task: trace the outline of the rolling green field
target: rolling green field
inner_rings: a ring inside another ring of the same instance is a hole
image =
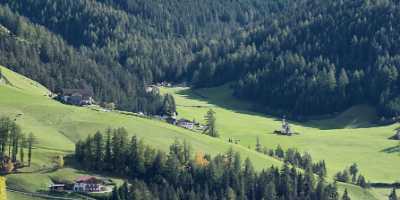
[[[201,121],[209,108],[213,109],[216,113],[218,130],[222,140],[238,139],[240,145],[254,149],[257,137],[259,137],[262,144],[268,148],[275,148],[278,144],[285,148],[296,148],[301,151],[309,152],[315,160],[325,160],[328,168],[328,175],[332,178],[334,174],[355,162],[359,165],[360,172],[371,182],[393,182],[400,181],[400,172],[397,168],[400,164],[400,151],[399,142],[387,139],[394,134],[394,131],[399,125],[378,126],[373,124],[377,119],[376,110],[367,105],[356,106],[334,116],[318,120],[312,120],[303,123],[291,122],[292,129],[301,134],[290,137],[271,134],[281,126],[281,119],[251,111],[257,110],[257,106],[232,98],[232,92],[227,85],[219,87],[195,90],[187,88],[161,88],[162,93],[170,93],[174,95],[176,101],[179,117]],[[378,199],[386,199],[390,190],[382,189],[373,189],[367,194],[353,191],[353,197],[356,192],[359,199],[366,199],[369,194]]]
[[[121,127],[125,127],[131,135],[135,134],[140,138],[144,139],[145,143],[167,151],[169,146],[175,139],[186,140],[192,145],[194,151],[201,151],[213,155],[225,152],[231,147],[236,151],[240,152],[243,158],[248,157],[252,160],[254,165],[258,170],[272,165],[279,166],[283,163],[275,159],[255,152],[239,145],[233,145],[219,139],[213,138],[176,127],[160,121],[142,118],[124,114],[117,112],[104,112],[89,108],[70,106],[62,104],[48,97],[50,92],[45,88],[39,84],[15,73],[3,67],[0,67],[5,78],[0,85],[0,115],[12,117],[18,123],[26,133],[33,132],[37,138],[37,143],[34,150],[33,164],[31,168],[22,170],[27,173],[7,176],[7,183],[9,187],[20,189],[30,192],[34,192],[47,189],[47,185],[54,179],[72,180],[85,173],[67,167],[55,172],[42,172],[42,170],[50,167],[52,158],[58,155],[64,155],[72,153],[74,149],[74,143],[80,139],[94,133],[98,130],[103,130],[109,127],[114,128]]]
[[[258,136],[262,144],[269,148],[274,148],[279,144],[285,148],[294,147],[301,151],[307,151],[317,160],[326,160],[328,168],[328,173],[331,177],[337,172],[349,166],[354,162],[358,164],[361,172],[372,182],[389,182],[400,181],[400,172],[397,168],[400,164],[400,149],[398,141],[389,140],[398,124],[378,127],[370,123],[377,118],[374,109],[366,105],[356,106],[334,117],[322,120],[315,120],[304,123],[292,122],[292,129],[301,134],[290,137],[274,135],[273,131],[280,128],[281,123],[280,119],[248,111],[254,108],[249,104],[241,102],[232,98],[230,88],[225,86],[207,89],[202,89],[194,91],[186,88],[162,88],[163,93],[172,93],[175,97],[180,117],[201,121],[208,109],[212,108],[216,113],[218,130],[223,140],[231,138],[240,140],[241,146],[254,148]]]
[[[322,122],[315,121],[306,126],[296,125],[295,130],[301,132],[301,135],[292,137],[281,137],[269,134],[278,127],[280,122],[273,118],[246,111],[250,108],[249,105],[230,98],[228,88],[216,88],[197,91],[204,95],[210,95],[207,99],[200,98],[189,90],[182,88],[163,90],[174,94],[179,105],[178,109],[180,116],[202,120],[204,114],[211,107],[217,111],[218,127],[222,138],[217,139],[170,125],[160,121],[138,117],[117,112],[105,112],[90,108],[79,107],[64,105],[49,98],[49,91],[39,84],[2,67],[2,73],[7,78],[0,83],[0,115],[8,116],[16,120],[26,133],[32,132],[37,136],[32,167],[23,169],[24,173],[7,176],[7,183],[9,187],[31,192],[35,192],[46,189],[51,180],[65,180],[70,181],[83,174],[88,173],[67,166],[57,171],[46,171],[51,165],[51,160],[54,156],[71,154],[74,149],[74,143],[81,138],[109,127],[125,127],[131,135],[135,134],[144,139],[146,144],[165,150],[176,138],[189,141],[195,151],[202,151],[213,155],[225,152],[231,147],[236,151],[240,152],[243,158],[248,157],[252,160],[255,167],[259,170],[272,165],[281,166],[282,162],[254,151],[256,136],[260,137],[264,145],[272,147],[279,143],[284,147],[294,147],[308,151],[317,159],[325,159],[328,163],[328,167],[330,175],[353,162],[359,163],[362,173],[374,181],[382,180],[386,181],[397,180],[395,166],[399,161],[396,153],[375,152],[377,149],[395,146],[395,142],[387,141],[383,138],[391,135],[395,126],[388,127],[361,129],[353,129],[356,123],[345,125],[352,128],[340,130],[322,130],[315,125],[333,126],[331,120]],[[348,187],[352,199],[369,200],[381,199],[381,193],[345,184],[338,184],[341,191]],[[239,145],[234,145],[227,142],[229,137],[241,140]],[[18,194],[10,194],[13,200],[20,200],[28,198]],[[370,167],[365,163],[370,159]],[[368,109],[368,107],[360,107],[359,109]],[[337,123],[341,122],[340,118],[336,119]],[[361,152],[369,153],[361,156]],[[364,125],[363,121],[356,124]],[[116,178],[117,183],[122,181]],[[374,172],[376,166],[379,170]],[[377,161],[382,163],[372,163]]]

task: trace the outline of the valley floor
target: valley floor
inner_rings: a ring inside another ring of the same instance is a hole
[[[252,161],[256,169],[260,170],[272,165],[281,166],[282,162],[253,150],[258,136],[263,145],[269,148],[275,148],[279,143],[284,148],[295,147],[302,151],[307,151],[317,160],[323,159],[327,161],[329,176],[357,161],[360,171],[372,182],[390,182],[397,181],[400,174],[396,168],[400,162],[396,148],[398,142],[387,140],[397,125],[381,127],[369,127],[367,122],[374,112],[367,106],[360,106],[350,113],[361,112],[355,116],[363,116],[358,119],[354,118],[351,114],[344,114],[336,119],[300,124],[296,123],[293,128],[299,135],[291,137],[272,135],[272,131],[280,126],[280,120],[251,111],[251,105],[230,98],[230,91],[226,86],[222,87],[194,91],[187,88],[163,88],[162,92],[172,93],[175,97],[178,107],[179,117],[202,121],[204,115],[209,108],[213,108],[217,114],[217,126],[222,138],[214,138],[190,131],[153,119],[149,119],[116,112],[103,112],[95,109],[64,105],[49,98],[49,91],[35,82],[2,67],[2,71],[10,84],[0,84],[0,115],[10,116],[27,132],[33,132],[36,136],[38,142],[35,146],[32,168],[22,169],[26,173],[7,175],[7,183],[9,187],[29,192],[35,192],[47,190],[48,184],[55,180],[73,181],[77,177],[88,173],[68,166],[59,170],[45,170],[51,168],[51,159],[58,155],[68,155],[73,153],[75,142],[108,127],[114,128],[125,127],[131,135],[135,134],[146,143],[163,150],[167,150],[169,145],[176,139],[189,141],[193,148],[193,152],[200,151],[213,155],[225,152],[231,147],[244,158],[249,157]],[[385,190],[364,190],[356,186],[344,184],[338,184],[340,191],[347,187],[352,199],[367,200],[385,199]],[[9,194],[13,200],[23,200],[28,198],[18,194]],[[238,145],[228,143],[229,138],[241,140]],[[343,124],[348,121],[345,117],[355,119],[351,124]],[[371,116],[364,116],[366,110]],[[117,177],[116,182],[122,183]],[[335,129],[328,128],[336,125]]]
[[[216,112],[218,130],[222,140],[240,140],[239,144],[247,148],[254,149],[258,137],[263,146],[275,149],[278,144],[285,148],[295,148],[302,152],[309,152],[315,160],[325,160],[327,164],[329,177],[333,178],[334,174],[348,167],[353,163],[357,163],[361,173],[371,182],[380,182],[391,183],[400,181],[400,172],[397,168],[400,164],[400,147],[398,141],[387,139],[395,134],[395,130],[399,125],[378,126],[372,123],[378,119],[375,110],[367,105],[359,105],[335,116],[319,120],[313,120],[305,123],[291,122],[292,129],[300,134],[289,137],[272,134],[274,130],[281,129],[281,119],[251,111],[258,109],[254,105],[234,99],[228,86],[219,87],[196,90],[185,88],[161,88],[162,92],[173,94],[176,100],[179,117],[201,121],[207,110],[212,109]],[[390,192],[385,189],[372,190],[374,198],[383,199]]]

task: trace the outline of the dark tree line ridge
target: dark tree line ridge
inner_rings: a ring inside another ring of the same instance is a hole
[[[181,143],[177,140],[170,145],[169,152],[160,151],[144,144],[143,140],[135,136],[128,139],[128,133],[124,128],[108,129],[103,133],[99,132],[80,141],[76,145],[75,158],[85,169],[100,172],[105,172],[125,177],[132,185],[125,184],[113,192],[111,199],[121,200],[136,199],[154,199],[167,200],[184,199],[191,200],[200,199],[204,200],[213,199],[261,199],[267,200],[292,199],[330,200],[339,199],[336,184],[327,184],[321,179],[316,180],[314,174],[308,169],[303,174],[287,163],[280,169],[273,167],[260,172],[256,172],[251,162],[248,158],[243,162],[239,153],[230,150],[223,154],[212,156],[197,152],[193,159],[192,154],[192,147],[186,142]]]

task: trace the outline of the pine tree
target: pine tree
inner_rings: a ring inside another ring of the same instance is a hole
[[[28,146],[28,165],[30,168],[31,164],[32,152],[33,144],[34,144],[36,139],[35,138],[34,134],[32,133],[30,133],[27,140]]]
[[[216,119],[215,114],[216,114],[211,108],[207,113],[205,117],[206,125],[206,127],[203,132],[204,133],[210,136],[215,137],[219,137],[216,127]]]
[[[338,195],[336,184],[329,184],[326,188],[325,186],[324,197],[323,199],[330,200],[338,200],[339,198],[339,193]]]
[[[343,68],[342,68],[339,76],[338,83],[339,87],[343,89],[349,84],[349,79],[345,69]]]
[[[17,156],[19,148],[20,138],[22,133],[20,127],[14,123],[11,128],[11,139],[12,137],[11,144],[12,145],[11,152],[11,156],[12,162],[16,162],[17,160]]]
[[[343,200],[351,200],[351,199],[348,194],[347,188],[346,188],[343,194],[342,199]]]
[[[230,187],[229,186],[226,192],[226,194],[227,200],[236,200],[236,194],[234,190]]]
[[[368,184],[364,176],[363,175],[359,175],[357,182],[357,186],[358,185],[363,188],[367,188],[368,186]]]
[[[261,146],[259,138],[257,135],[256,142],[256,149],[254,149],[258,152],[262,152],[262,144]]]
[[[278,158],[284,158],[284,152],[281,146],[279,144],[276,149],[275,154]]]
[[[6,117],[1,117],[0,120],[0,156],[4,156],[6,152],[6,148],[8,143],[9,138],[10,140],[9,134],[10,124],[12,123],[10,119]]]
[[[357,180],[358,167],[356,163],[355,163],[351,165],[350,168],[350,173],[352,176],[352,181],[354,184]]]
[[[20,161],[22,164],[23,165],[24,165],[24,161],[25,155],[24,148],[26,148],[26,138],[24,134],[21,134],[20,143],[21,143],[20,147],[20,151],[19,156],[20,154]]]
[[[163,109],[162,114],[165,114],[171,116],[176,112],[176,104],[174,98],[171,94],[167,94],[164,96]]]
[[[272,181],[268,183],[264,192],[263,196],[263,200],[275,200],[277,199],[276,188],[274,182],[273,183]]]
[[[390,194],[388,199],[391,200],[398,200],[397,193],[396,195],[396,190],[397,189],[393,188]]]
[[[313,199],[319,199],[317,200],[324,199],[325,193],[325,186],[324,179],[321,177],[319,177],[319,180],[315,190],[316,190],[315,193],[315,198]]]
[[[103,136],[100,132],[96,132],[96,133],[93,138],[94,142],[94,146],[95,164],[95,170],[100,170],[103,168],[104,152],[104,145]]]
[[[106,131],[105,151],[104,154],[104,166],[103,166],[106,170],[110,170],[112,161],[112,157],[111,142],[111,135],[112,131],[111,128],[108,128]]]
[[[121,198],[117,189],[118,188],[114,188],[112,192],[111,199],[112,200],[121,200]]]
[[[178,179],[180,170],[180,165],[179,161],[177,157],[174,153],[170,153],[166,162],[166,176],[170,182],[171,184],[175,185],[178,183]]]

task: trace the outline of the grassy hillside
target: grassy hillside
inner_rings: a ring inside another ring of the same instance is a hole
[[[294,147],[300,150],[309,152],[314,159],[327,161],[328,174],[331,178],[337,172],[349,166],[354,162],[358,164],[361,172],[372,182],[389,182],[400,181],[399,177],[400,173],[397,169],[400,163],[398,142],[387,139],[394,134],[394,129],[398,127],[398,124],[387,126],[377,126],[372,123],[377,118],[375,110],[367,105],[356,106],[335,116],[321,120],[313,120],[306,123],[292,122],[293,129],[301,134],[290,137],[271,134],[275,129],[279,129],[281,124],[280,119],[250,111],[256,109],[253,105],[233,99],[229,87],[225,85],[221,87],[193,90],[186,88],[163,88],[162,93],[172,93],[177,101],[179,117],[202,121],[207,110],[211,108],[217,113],[217,120],[218,130],[223,140],[228,140],[228,138],[239,139],[242,146],[254,148],[258,136],[263,145],[269,148],[274,148],[279,144],[285,148]],[[379,199],[384,199],[383,192],[374,191],[367,195]],[[359,192],[357,196],[361,195],[365,192]]]
[[[399,150],[397,141],[387,139],[394,134],[394,129],[398,127],[398,124],[387,126],[375,126],[371,123],[376,117],[375,111],[368,106],[364,105],[358,106],[334,117],[329,119],[309,121],[308,123],[297,123],[293,122],[293,130],[301,133],[292,137],[280,136],[272,134],[275,129],[279,129],[281,124],[280,119],[249,111],[252,106],[243,102],[231,98],[230,89],[226,86],[193,91],[186,88],[175,88],[163,89],[163,92],[168,92],[174,94],[177,102],[179,116],[190,119],[203,120],[203,116],[210,107],[215,110],[217,114],[217,121],[219,133],[223,139],[228,140],[228,138],[240,139],[240,145],[254,148],[256,142],[256,138],[259,137],[263,145],[270,148],[274,148],[279,144],[286,148],[295,147],[302,151],[306,151],[312,154],[313,158],[327,160],[328,172],[330,176],[355,162],[359,164],[360,171],[372,182],[388,182],[399,181],[400,172],[396,168],[400,163]]]
[[[28,169],[23,169],[28,173],[8,176],[8,185],[14,188],[22,189],[28,191],[36,191],[45,189],[52,178],[56,178],[72,180],[83,173],[73,169],[68,168],[54,172],[37,172],[50,166],[52,156],[53,157],[60,154],[70,154],[74,149],[74,143],[81,138],[85,138],[88,134],[93,134],[98,130],[102,130],[110,127],[114,128],[121,127],[125,127],[131,135],[135,134],[144,139],[146,143],[162,149],[167,150],[169,146],[176,138],[189,141],[193,147],[194,151],[202,151],[211,154],[215,154],[227,151],[231,147],[242,154],[242,157],[250,157],[254,163],[255,167],[259,169],[273,165],[280,166],[282,162],[255,152],[239,145],[232,145],[224,141],[199,134],[176,127],[160,121],[141,118],[117,112],[104,112],[89,108],[78,107],[65,105],[51,99],[48,96],[49,91],[35,82],[28,79],[2,67],[0,67],[5,78],[0,85],[0,115],[10,116],[21,126],[24,132],[33,132],[37,138],[37,143],[34,150],[33,166]]]
[[[222,139],[216,139],[173,126],[160,121],[141,118],[116,112],[104,112],[89,108],[84,108],[64,105],[49,98],[49,91],[38,84],[1,66],[2,73],[7,80],[0,83],[0,115],[12,116],[25,132],[33,132],[38,140],[34,150],[33,166],[23,170],[25,174],[8,175],[8,186],[18,189],[33,192],[46,189],[51,180],[60,179],[72,181],[75,177],[88,173],[68,167],[55,171],[46,171],[51,162],[51,158],[57,155],[63,155],[70,154],[74,148],[74,144],[79,138],[83,138],[97,130],[109,127],[126,127],[131,134],[135,134],[144,139],[146,143],[165,150],[175,138],[185,139],[191,143],[195,151],[201,151],[212,154],[221,153],[232,147],[244,157],[250,157],[257,169],[261,169],[272,165],[280,166],[282,162],[256,152],[243,145],[246,140],[249,145],[254,146],[255,137],[244,137],[240,145],[233,145],[226,142],[227,135],[225,130],[235,133],[233,129],[243,122],[249,122],[254,121],[255,125],[247,125],[249,130],[254,130],[254,126],[261,127],[260,121],[265,121],[265,117],[252,113],[237,113],[234,109],[229,107],[238,105],[245,109],[246,105],[227,97],[226,90],[213,89],[210,94],[221,99],[226,98],[224,102],[228,107],[226,108],[211,104],[203,100],[191,99],[195,96],[185,96],[186,90],[171,90],[176,96],[178,104],[211,106],[217,109],[220,128]],[[339,184],[341,191],[346,187],[350,189],[353,199],[373,200],[378,199],[374,197],[370,191],[363,190],[358,187]],[[179,107],[180,115],[185,116],[192,116],[200,120],[207,109],[206,108],[186,109]],[[17,194],[10,194],[13,200],[21,200],[30,198]],[[247,132],[244,125],[234,137],[239,137],[241,132]],[[237,117],[228,117],[234,114],[240,119],[233,120]],[[271,124],[279,123],[271,120]],[[122,180],[115,179],[118,183]]]

